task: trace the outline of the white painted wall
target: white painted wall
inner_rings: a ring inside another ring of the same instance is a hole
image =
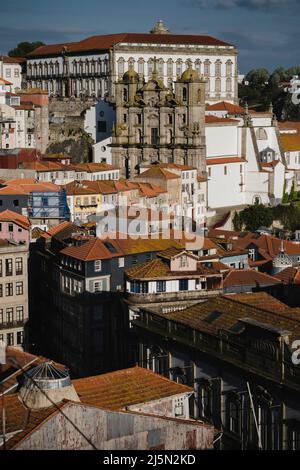
[[[207,157],[234,156],[240,156],[238,150],[238,123],[232,125],[219,125],[213,126],[208,124],[205,131],[207,150]]]

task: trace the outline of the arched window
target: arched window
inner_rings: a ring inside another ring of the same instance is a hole
[[[135,65],[135,59],[132,57],[128,59],[128,69],[133,69],[134,71]]]
[[[205,77],[211,76],[210,75],[210,66],[211,64],[209,60],[205,60],[204,65],[204,73]]]
[[[154,64],[153,59],[149,59],[148,62],[148,76],[151,76],[153,72],[154,66]]]
[[[196,60],[195,65],[195,70],[199,73],[201,73],[201,62],[200,60]]]
[[[138,73],[141,77],[144,76],[144,66],[145,62],[143,58],[140,58],[138,61]]]
[[[182,75],[182,60],[178,59],[180,60],[177,60],[176,65],[176,76],[179,77]]]
[[[226,75],[228,76],[232,76],[232,66],[233,64],[231,60],[228,60],[226,63]]]
[[[232,91],[232,82],[231,78],[227,78],[226,81],[226,91],[227,93],[231,93]]]
[[[221,75],[221,67],[222,65],[221,60],[217,60],[215,63],[215,75],[216,77],[220,77]]]
[[[118,63],[118,74],[119,76],[123,76],[124,74],[124,65],[125,61],[124,58],[119,58]]]
[[[55,72],[57,76],[59,73],[59,65],[58,60],[55,64]]]
[[[258,130],[257,128],[256,134],[257,140],[267,140],[268,138],[266,131],[264,128],[259,128]]]
[[[128,101],[128,93],[127,88],[124,88],[123,91],[123,101],[126,102]]]
[[[168,77],[173,77],[173,60],[171,59],[170,58],[167,62],[167,73]]]
[[[164,76],[164,61],[163,59],[159,59],[158,64],[158,73],[161,78],[165,77]]]
[[[86,74],[89,74],[90,72],[89,68],[90,64],[88,60],[86,60],[85,65],[85,70]]]
[[[168,141],[168,144],[172,144],[173,140],[173,133],[171,129],[168,129],[168,133],[167,137]]]
[[[44,66],[45,75],[48,76],[48,63],[46,62],[45,61]]]
[[[187,100],[187,88],[185,87],[183,87],[182,94],[183,102],[186,102]]]
[[[220,78],[216,78],[215,83],[215,92],[217,93],[221,93],[221,80]]]
[[[207,77],[206,84],[206,93],[208,94],[210,91],[210,79],[211,78]]]

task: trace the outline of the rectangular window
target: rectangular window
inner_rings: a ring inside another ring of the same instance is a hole
[[[0,325],[4,324],[3,323],[3,309],[0,309]]]
[[[10,78],[11,76],[11,69],[6,69],[6,77]]]
[[[157,293],[161,293],[166,292],[166,281],[157,281],[157,290],[156,288],[157,292]]]
[[[23,259],[21,258],[16,258],[15,264],[16,274],[17,275],[22,275],[23,273]]]
[[[4,285],[0,284],[0,298],[3,297],[3,286]]]
[[[12,333],[8,333],[7,336],[7,346],[13,346],[14,344],[14,334]]]
[[[8,297],[13,296],[13,283],[6,283],[5,290],[5,295]]]
[[[102,292],[103,290],[103,281],[98,281],[94,282],[94,290],[95,294],[97,292]]]
[[[0,260],[0,277],[2,277],[2,260]]]
[[[137,256],[135,255],[133,255],[132,258],[132,265],[133,265],[137,264],[138,260]]]
[[[151,145],[158,145],[158,128],[151,128]]]
[[[102,264],[101,260],[96,260],[94,263],[94,268],[95,272],[100,272],[102,269]]]
[[[23,282],[17,282],[16,285],[16,295],[23,295]]]
[[[14,231],[13,230],[14,227],[12,223],[9,223],[8,226],[8,230],[10,233]]]
[[[188,291],[188,279],[183,279],[179,280],[179,290],[182,291]]]
[[[22,331],[21,332],[17,332],[17,345],[19,345],[19,346],[23,344],[23,337],[24,335]]]
[[[13,322],[13,308],[7,308],[6,311],[6,321],[8,324],[12,324]]]
[[[227,166],[224,166],[224,175],[227,175]]]
[[[16,318],[17,322],[23,322],[24,320],[24,308],[23,306],[20,306],[16,307]]]
[[[123,268],[124,266],[125,262],[124,258],[118,258],[118,267]]]

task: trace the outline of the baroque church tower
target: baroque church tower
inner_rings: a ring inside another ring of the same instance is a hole
[[[156,162],[183,164],[197,167],[199,175],[204,175],[206,170],[205,115],[205,80],[190,66],[174,84],[174,89],[165,87],[157,71],[155,57],[152,78],[146,83],[140,80],[139,75],[131,68],[124,75],[122,79],[116,83],[116,120],[113,131],[112,142],[112,163],[121,168],[122,176],[127,177],[133,177],[139,174],[140,167]]]

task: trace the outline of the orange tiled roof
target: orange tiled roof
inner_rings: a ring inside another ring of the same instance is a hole
[[[171,270],[168,262],[164,262],[163,260],[158,258],[148,262],[140,265],[134,266],[126,270],[126,274],[128,278],[135,279],[149,280],[154,279],[177,278],[185,278],[189,277],[191,278],[200,276],[213,275],[218,273],[213,269],[205,267],[203,264],[199,263],[197,265],[197,270],[193,271],[173,271]]]
[[[300,284],[300,272],[299,267],[289,267],[275,275],[276,278],[286,285],[291,284]]]
[[[119,170],[119,168],[105,163],[81,163],[83,164],[78,164],[74,166],[74,169],[78,172],[84,172],[93,173],[97,172],[106,171]]]
[[[118,191],[110,181],[106,180],[107,181],[96,180],[98,181],[73,181],[67,184],[65,187],[67,195],[90,195],[111,194],[116,194]]]
[[[28,229],[31,225],[29,220],[27,217],[17,213],[9,210],[6,210],[0,213],[0,221],[11,221],[15,223],[25,229]]]
[[[208,111],[226,111],[230,114],[243,114],[245,113],[245,109],[240,106],[232,104],[228,102],[223,101],[221,102],[210,105],[205,109]]]
[[[0,374],[0,396],[3,391],[11,391],[12,388],[17,388],[18,384],[17,377],[23,373],[21,368],[28,370],[32,367],[43,363],[47,361],[47,359],[43,357],[34,355],[27,352],[22,351],[17,348],[8,346],[6,349],[6,357],[7,359],[6,364],[2,365],[2,368]],[[63,368],[62,364],[55,363],[55,366],[59,368]]]
[[[200,331],[207,332],[213,334],[218,334],[219,330],[227,330],[233,327],[242,319],[249,318],[270,326],[280,328],[291,333],[292,338],[299,338],[300,332],[300,309],[287,308],[283,311],[271,310],[267,307],[258,307],[239,300],[239,296],[231,295],[222,296],[213,298],[203,303],[197,304],[184,310],[170,313],[155,313],[158,315],[185,325]],[[219,312],[220,314],[210,321],[208,321],[209,315],[214,312]]]
[[[234,301],[238,301],[247,305],[252,305],[252,306],[267,310],[271,312],[287,312],[285,311],[291,312],[291,310],[288,306],[269,294],[265,292],[257,292],[253,293],[228,294],[224,297],[233,298]],[[297,311],[300,309],[292,309],[292,311]]]
[[[147,178],[148,179],[163,179],[167,180],[176,179],[180,178],[180,176],[169,171],[159,166],[152,166],[152,167],[142,173],[134,178],[134,180],[143,179]]]
[[[23,193],[28,194],[32,192],[56,192],[60,191],[60,187],[52,183],[44,182],[39,182],[34,179],[12,179],[14,180],[9,180],[5,182],[6,187],[11,189],[15,191],[14,195],[15,194],[20,194],[19,192],[16,192],[21,190],[21,195]]]
[[[119,257],[123,254],[114,240],[110,240],[111,245],[115,248],[115,252],[110,251],[105,245],[103,241],[97,238],[92,239],[87,239],[86,242],[79,246],[71,246],[64,249],[60,252],[61,254],[75,258],[84,261],[93,261],[103,259],[110,259],[113,257]]]
[[[280,284],[280,281],[274,277],[268,275],[258,271],[252,269],[248,269],[238,270],[232,269],[227,275],[224,281],[224,289],[236,286],[250,286],[255,287],[260,286]]]
[[[111,49],[121,43],[131,43],[170,44],[203,45],[230,46],[232,45],[210,36],[198,35],[159,34],[129,33],[117,33],[119,34],[114,34],[90,37],[78,42],[41,46],[26,56],[29,58],[34,57],[50,56],[53,55],[61,54],[64,49],[68,53]]]
[[[213,158],[207,158],[207,160],[206,161],[208,166],[213,165],[223,164],[238,163],[244,163],[247,161],[239,157],[225,157],[221,156],[223,157]]]
[[[32,162],[24,162],[22,165],[24,169],[29,169],[42,172],[45,171],[45,172],[50,171],[58,171],[62,170],[67,171],[73,169],[73,167],[54,162],[48,161],[36,161]]]
[[[205,115],[205,123],[208,124],[220,124],[225,123],[223,124],[229,123],[233,123],[238,124],[239,122],[237,119],[223,118],[211,115],[207,115],[206,117]]]
[[[137,366],[132,368],[104,374],[97,376],[74,380],[73,384],[80,398],[83,403],[97,406],[112,410],[119,410],[132,405],[148,402],[192,391],[190,387],[176,383],[149,370]]]
[[[285,152],[296,151],[300,151],[300,133],[295,133],[297,134],[280,134],[280,138],[283,149]]]

